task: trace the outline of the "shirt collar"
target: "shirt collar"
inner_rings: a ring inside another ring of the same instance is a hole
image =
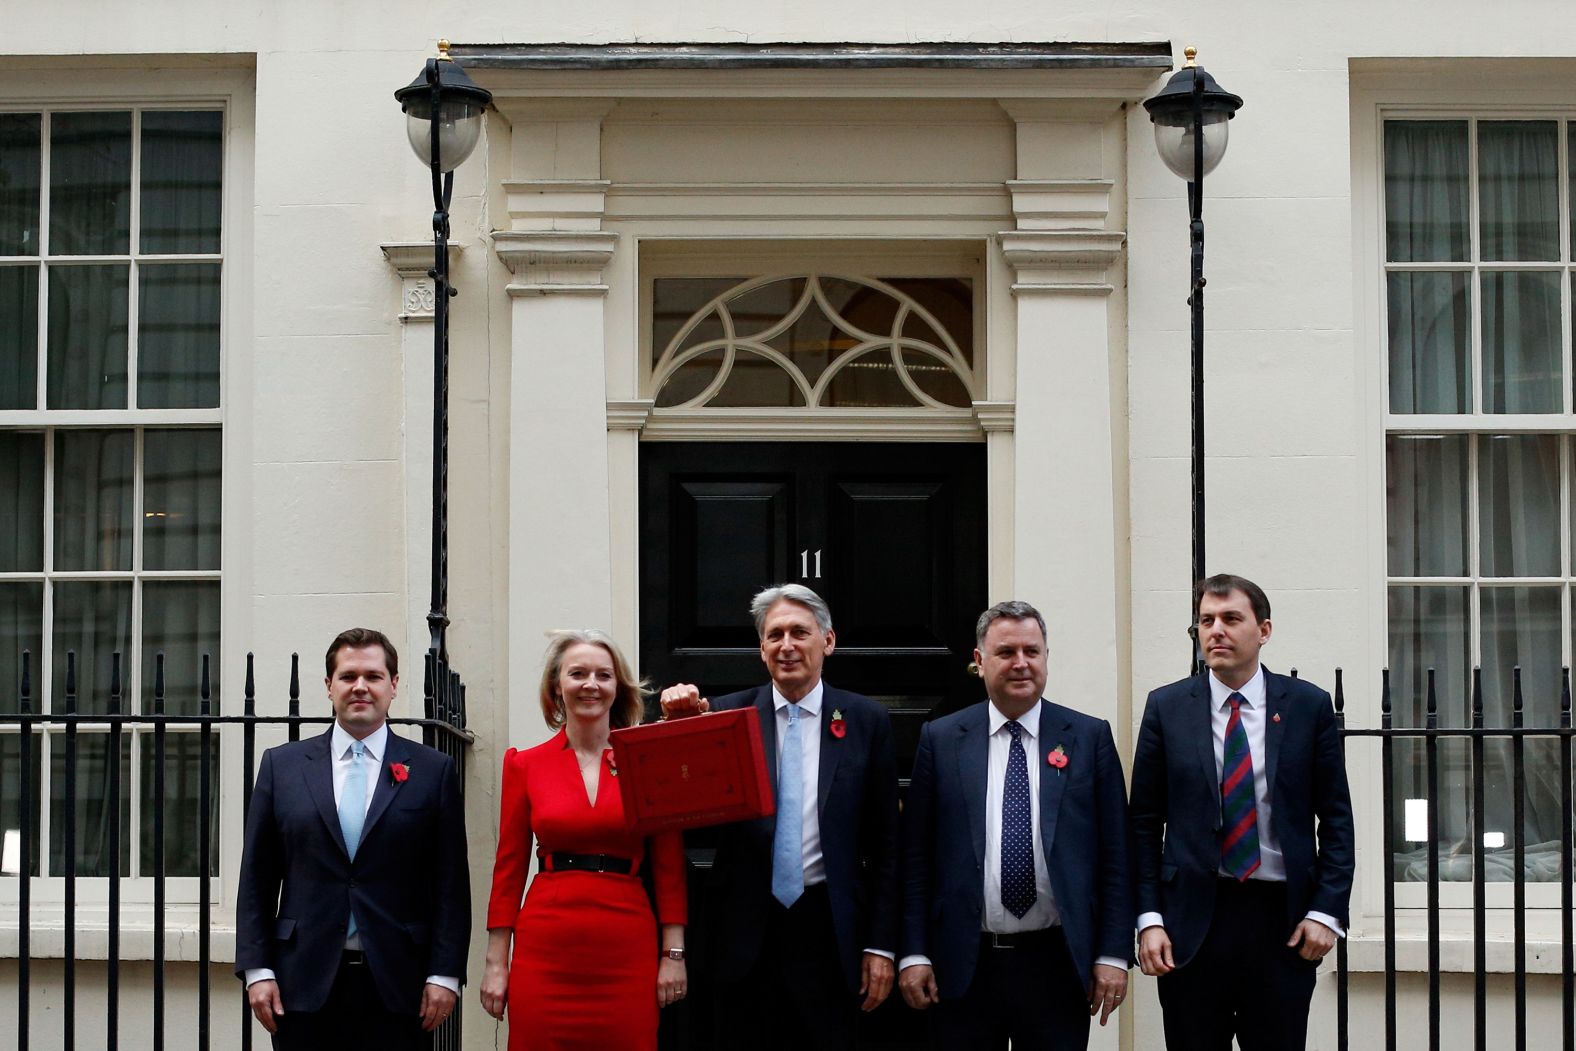
[[[801,712],[815,718],[819,718],[825,684],[819,680],[798,703]],[[780,711],[790,703],[778,690],[774,682],[771,687],[775,711]]]
[[[389,734],[388,725],[386,721],[364,739],[366,758],[374,762],[380,762],[385,753],[386,742]],[[343,758],[350,749],[355,739],[336,721],[333,726],[331,740],[331,756],[337,760]]]
[[[1039,724],[1039,717],[1044,701],[1040,700],[1016,721],[1025,733],[1032,739],[1036,737]],[[1010,721],[993,702],[987,702],[990,734],[995,735]]]
[[[1240,693],[1248,707],[1262,709],[1265,701],[1266,686],[1263,667],[1258,665],[1251,679],[1235,692],[1218,678],[1212,669],[1208,674],[1213,704],[1216,710],[1224,709],[1228,703],[1230,695],[1234,692]]]

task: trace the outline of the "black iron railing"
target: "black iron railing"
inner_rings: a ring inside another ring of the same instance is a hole
[[[120,822],[123,736],[131,731],[151,738],[151,876],[153,883],[151,1032],[137,1042],[161,1051],[167,1046],[208,1050],[215,1039],[211,1008],[212,879],[218,872],[214,850],[217,739],[238,741],[241,753],[241,821],[249,808],[255,776],[259,728],[283,728],[288,741],[300,740],[303,727],[319,733],[333,718],[301,715],[299,657],[291,656],[287,715],[257,715],[253,654],[247,654],[242,715],[215,714],[209,656],[202,656],[197,714],[167,714],[164,655],[157,654],[147,714],[125,714],[120,653],[113,654],[107,710],[100,712],[79,712],[75,653],[67,653],[64,693],[55,712],[34,714],[29,653],[22,653],[20,700],[15,714],[0,715],[0,730],[14,733],[18,743],[20,831],[18,865],[18,920],[16,1048],[30,1049],[33,894],[36,824],[31,775],[35,766],[35,737],[44,732],[61,736],[60,791],[52,791],[63,841],[63,935],[60,1045],[64,1051],[78,1048],[76,985],[78,906],[78,875],[76,817],[79,800],[79,740],[84,730],[107,737],[105,870],[93,876],[107,879],[106,1009],[101,1033],[83,1034],[82,1046],[116,1051],[120,1037],[121,891],[122,866]],[[196,1031],[168,1040],[165,941],[167,931],[166,778],[171,730],[197,739],[197,839],[198,935]],[[424,718],[389,720],[392,724],[419,727],[423,742],[453,758],[459,766],[462,786],[471,733],[466,729],[465,688],[459,677],[435,651],[427,651],[424,672]],[[456,1011],[433,1035],[432,1051],[456,1051],[460,1046],[460,1011]],[[254,1020],[241,994],[237,1038],[219,1037],[221,1047],[252,1048]]]
[[[1377,739],[1380,754],[1383,851],[1388,877],[1383,881],[1384,997],[1384,1051],[1422,1046],[1419,1034],[1409,1032],[1403,1042],[1398,1027],[1396,874],[1390,857],[1396,843],[1397,742],[1421,751],[1421,773],[1426,801],[1426,907],[1427,1049],[1441,1047],[1441,865],[1440,744],[1462,741],[1470,757],[1471,775],[1468,828],[1471,864],[1474,992],[1472,1046],[1479,1051],[1488,1048],[1488,965],[1487,848],[1484,830],[1487,822],[1486,747],[1495,740],[1508,744],[1510,766],[1513,1002],[1511,1033],[1495,1032],[1495,1044],[1524,1051],[1528,1043],[1527,996],[1526,746],[1529,740],[1557,741],[1560,915],[1562,959],[1562,1022],[1557,1046],[1548,1033],[1538,1033],[1537,1046],[1576,1050],[1576,953],[1573,949],[1572,896],[1572,736],[1570,671],[1563,668],[1558,726],[1526,727],[1521,668],[1513,669],[1510,726],[1485,727],[1482,669],[1472,671],[1469,726],[1441,727],[1441,698],[1433,668],[1427,671],[1423,726],[1395,726],[1389,671],[1382,678],[1380,728],[1347,728],[1341,671],[1336,672],[1334,701],[1344,743],[1356,739]],[[1351,1047],[1349,943],[1343,938],[1337,948],[1337,1028],[1339,1049]],[[1376,1046],[1371,1036],[1358,1042],[1363,1047]]]

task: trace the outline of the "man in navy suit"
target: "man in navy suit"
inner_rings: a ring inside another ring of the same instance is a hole
[[[437,751],[393,734],[385,722],[398,685],[398,652],[380,631],[353,627],[337,636],[326,655],[326,685],[336,720],[327,734],[266,750],[258,771],[245,831],[236,914],[236,972],[246,984],[248,1003],[280,1051],[342,1047],[421,1048],[424,1036],[452,1013],[464,978],[471,919],[463,812],[455,762]]]
[[[990,699],[923,727],[904,813],[902,951],[899,985],[907,1004],[922,1011],[936,1004],[931,1036],[937,1048],[1006,1049],[1081,1049],[1087,1046],[1091,1015],[1099,1013],[1102,1026],[1125,998],[1131,947],[1126,801],[1123,775],[1109,723],[1045,700],[1047,638],[1043,617],[1028,603],[1012,601],[995,604],[978,619],[974,657]]]
[[[715,997],[718,1047],[733,1047],[747,1035],[752,1048],[853,1047],[859,1010],[873,1011],[892,991],[897,936],[896,863],[897,793],[896,764],[889,717],[881,704],[822,682],[821,671],[836,642],[829,610],[817,593],[801,585],[787,584],[757,593],[750,606],[771,684],[706,701],[692,684],[676,684],[660,695],[664,718],[750,707],[758,712],[777,805],[774,816],[722,827],[711,877],[715,937],[710,960],[718,981]]]
[[[1354,868],[1354,831],[1341,742],[1329,694],[1306,682],[1271,673],[1259,663],[1260,649],[1271,639],[1270,603],[1261,588],[1242,577],[1222,573],[1198,582],[1194,594],[1198,639],[1208,672],[1157,689],[1149,696],[1136,747],[1132,784],[1132,819],[1135,836],[1140,964],[1145,973],[1158,976],[1167,1048],[1229,1051],[1234,1037],[1243,1051],[1284,1051],[1305,1046],[1307,1018],[1318,962],[1344,933]]]

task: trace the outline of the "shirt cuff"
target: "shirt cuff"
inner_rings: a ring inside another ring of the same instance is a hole
[[[271,980],[276,980],[275,972],[271,969],[267,968],[251,968],[244,971],[244,984],[248,987],[260,981]]]
[[[1329,928],[1342,938],[1346,938],[1346,932],[1334,917],[1320,912],[1310,910],[1305,918],[1314,920]]]
[[[1106,956],[1098,956],[1094,962],[1097,965],[1103,965],[1119,969],[1125,971],[1129,969],[1130,965],[1129,961],[1118,958]]]
[[[453,993],[457,996],[460,995],[461,987],[459,980],[453,977],[433,975],[426,978],[424,983],[439,986]]]
[[[1162,914],[1158,912],[1147,912],[1139,915],[1137,922],[1138,931],[1141,933],[1146,929],[1153,926],[1164,926]]]
[[[864,951],[865,954],[876,955],[884,958],[893,962],[896,958],[895,953],[891,951],[872,948],[866,948]]]
[[[899,963],[898,969],[900,973],[910,967],[919,965],[928,966],[932,966],[931,960],[925,954],[914,954],[903,957]]]

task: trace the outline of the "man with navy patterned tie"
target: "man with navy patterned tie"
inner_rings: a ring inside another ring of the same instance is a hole
[[[1256,583],[1222,573],[1197,582],[1194,595],[1198,640],[1208,671],[1151,692],[1135,749],[1132,789],[1140,964],[1145,974],[1158,976],[1166,1044],[1171,1051],[1230,1051],[1234,1037],[1242,1051],[1284,1051],[1305,1047],[1308,1010],[1319,962],[1343,935],[1354,868],[1353,822],[1341,745],[1330,696],[1310,683],[1268,672],[1258,658],[1271,633],[1269,600]]]
[[[237,897],[235,968],[246,984],[248,1004],[281,1051],[361,1046],[415,1051],[453,1010],[464,978],[471,920],[464,820],[456,765],[450,757],[390,732],[386,719],[398,685],[398,654],[385,635],[372,629],[352,628],[338,635],[326,653],[326,685],[336,720],[326,734],[269,749],[261,760],[246,825]]]
[[[922,730],[903,822],[903,908],[899,988],[910,1007],[935,1010],[928,1030],[936,1047],[980,1049],[1082,1049],[1087,1046],[1091,1016],[1099,1014],[1102,1026],[1125,999],[1131,944],[1126,801],[1123,774],[1109,723],[1042,699],[1047,676],[1047,638],[1043,617],[1029,604],[1012,600],[992,606],[977,620],[975,657],[989,700],[928,724]]]

